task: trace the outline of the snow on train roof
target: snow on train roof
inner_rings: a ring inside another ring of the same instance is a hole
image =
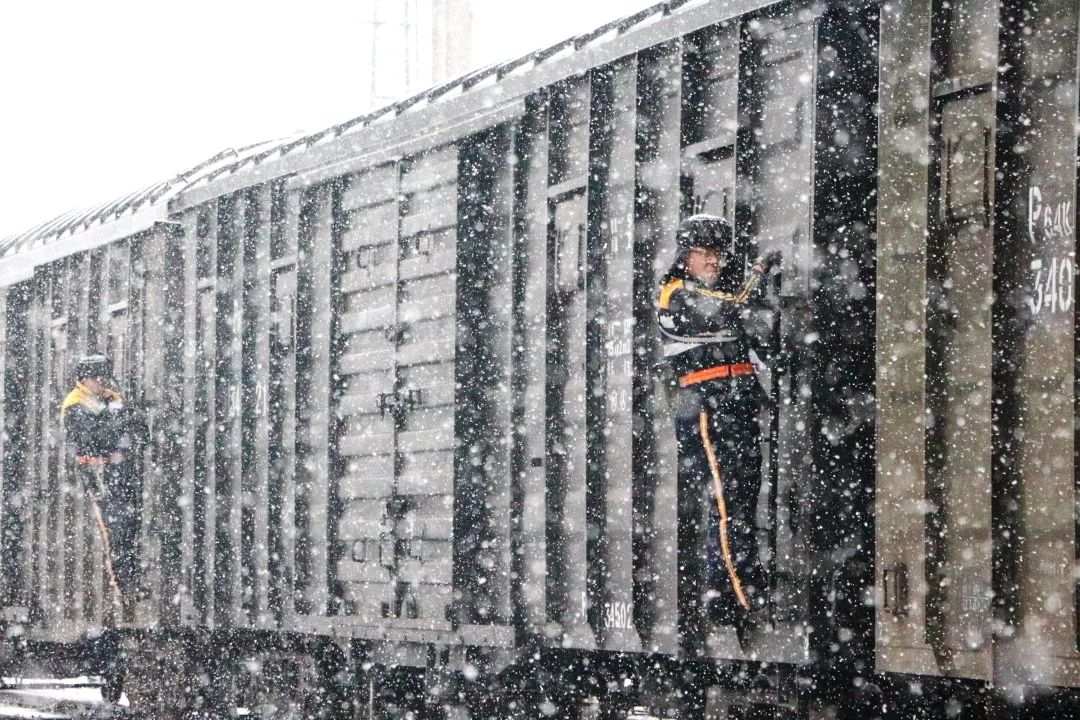
[[[0,239],[0,258],[13,256],[71,240],[98,226],[108,225],[129,216],[152,209],[160,210],[161,220],[167,219],[169,200],[195,186],[211,183],[215,178],[309,149],[321,143],[352,134],[376,124],[500,82],[508,77],[525,73],[538,66],[561,58],[671,15],[716,0],[667,0],[626,17],[512,60],[478,69],[400,101],[311,134],[260,143],[238,150],[228,149],[180,174],[117,199],[88,209],[71,211],[16,235]],[[61,251],[54,256],[67,254]]]

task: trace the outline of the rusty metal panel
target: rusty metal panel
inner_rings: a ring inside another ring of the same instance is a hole
[[[1008,424],[995,448],[1002,456],[996,469],[995,488],[1002,495],[999,537],[1017,538],[999,550],[1006,567],[998,589],[1015,612],[1003,618],[1007,623],[996,644],[995,682],[1008,685],[1041,684],[1080,687],[1076,571],[1078,553],[1076,445],[1076,323],[1075,286],[1077,189],[1078,31],[1080,8],[1074,2],[1057,1],[1022,6],[1026,14],[1004,13],[1003,52],[1016,60],[1001,72],[1002,119],[998,153],[1003,177],[996,221],[1001,225],[995,248],[1002,256],[994,271],[1003,278],[998,289],[1002,296],[999,342],[1002,384],[994,401]]]
[[[876,587],[876,660],[879,671],[935,673],[936,663],[926,637],[925,598],[925,555],[926,439],[923,431],[926,402],[925,371],[926,320],[924,304],[927,290],[925,237],[928,233],[930,94],[931,5],[923,0],[883,8],[881,27],[882,66],[880,91],[878,241],[876,262],[878,302],[876,349],[877,364]],[[895,597],[886,599],[885,590],[890,589]],[[883,574],[892,572],[892,584]]]
[[[996,263],[993,236],[995,97],[993,82],[996,70],[997,4],[966,2],[931,16],[931,7],[918,3],[883,11],[883,112],[881,118],[881,193],[878,255],[878,399],[877,662],[881,669],[983,679],[993,677],[991,500],[993,360],[992,269]],[[929,51],[936,50],[938,75],[930,75]],[[932,152],[932,173],[918,167]],[[929,86],[942,98],[933,105]]]
[[[941,134],[936,199],[939,209],[927,250],[927,342],[926,355],[928,428],[927,433],[927,633],[943,674],[989,679],[991,672],[991,484],[992,286],[993,240],[989,212],[992,202],[994,96],[986,92],[946,100],[940,111]]]

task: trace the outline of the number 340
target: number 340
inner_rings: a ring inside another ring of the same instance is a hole
[[[1036,270],[1032,295],[1028,299],[1029,307],[1034,315],[1045,309],[1051,312],[1064,312],[1072,307],[1074,300],[1074,264],[1070,257],[1054,258],[1047,267],[1044,263],[1038,263]]]

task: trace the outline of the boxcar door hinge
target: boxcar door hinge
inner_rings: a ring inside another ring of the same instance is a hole
[[[882,572],[882,593],[884,605],[884,610],[898,617],[906,616],[908,609],[908,581],[906,563],[895,563],[884,568]]]

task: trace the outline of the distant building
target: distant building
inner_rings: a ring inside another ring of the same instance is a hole
[[[471,0],[361,0],[355,11],[360,19],[361,37],[357,38],[360,107],[370,109],[388,104],[435,84],[460,75],[472,68],[472,19]]]

